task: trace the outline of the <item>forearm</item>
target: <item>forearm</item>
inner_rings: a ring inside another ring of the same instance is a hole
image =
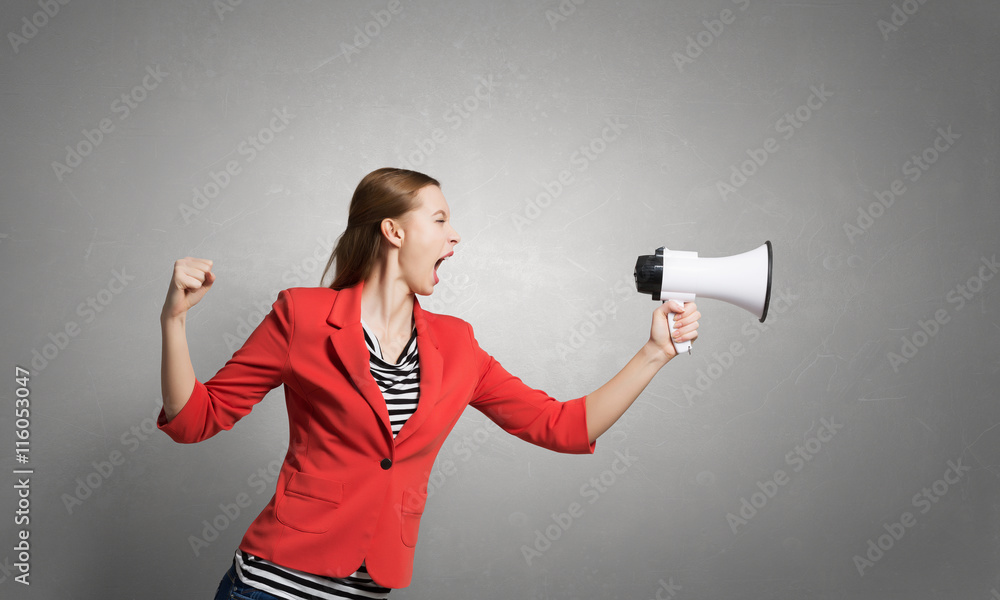
[[[161,390],[164,411],[168,420],[173,419],[182,409],[192,393],[195,383],[195,376],[186,339],[186,322],[184,316],[177,318],[167,319],[161,318],[162,345],[161,350]]]
[[[589,439],[592,443],[612,426],[631,405],[656,374],[671,359],[653,343],[647,342],[627,364],[610,380],[598,389],[586,397],[586,416]]]

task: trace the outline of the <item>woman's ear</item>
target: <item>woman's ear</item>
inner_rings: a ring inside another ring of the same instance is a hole
[[[404,233],[401,228],[399,222],[391,218],[387,218],[382,220],[380,228],[382,234],[386,241],[394,247],[399,248],[402,244]]]

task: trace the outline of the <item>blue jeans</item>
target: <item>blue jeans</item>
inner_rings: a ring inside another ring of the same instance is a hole
[[[264,591],[254,588],[243,583],[237,575],[235,566],[233,563],[227,572],[223,577],[217,590],[214,600],[281,600],[280,598]]]

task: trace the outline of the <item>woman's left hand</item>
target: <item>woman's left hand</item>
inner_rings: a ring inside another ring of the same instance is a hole
[[[671,311],[675,313],[674,323],[676,332],[674,339],[679,342],[693,340],[698,337],[699,320],[701,315],[695,302],[686,302],[683,306],[678,302],[673,300],[662,304],[655,309],[653,315],[649,342],[665,354],[668,360],[676,356],[677,352],[671,340],[671,336],[667,313]]]

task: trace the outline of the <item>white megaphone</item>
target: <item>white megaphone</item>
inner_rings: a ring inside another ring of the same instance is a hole
[[[654,300],[686,302],[694,301],[696,296],[718,299],[733,304],[758,316],[761,323],[765,320],[770,298],[772,275],[772,248],[770,240],[754,250],[733,256],[713,258],[699,258],[696,251],[671,251],[661,247],[657,249],[655,255],[639,255],[634,272],[637,290],[641,293],[650,294]],[[691,353],[691,341],[677,342],[671,338],[678,354],[685,351]],[[674,330],[674,312],[668,312],[668,319],[672,337]]]

